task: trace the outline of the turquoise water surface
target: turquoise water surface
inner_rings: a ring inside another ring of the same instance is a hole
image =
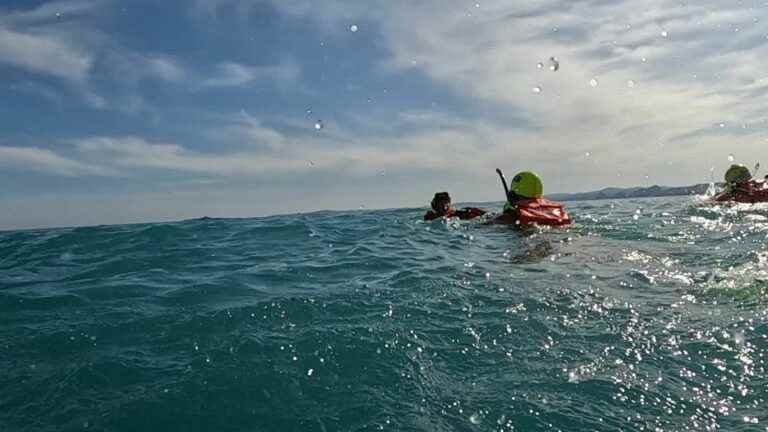
[[[320,213],[251,219],[201,219],[174,223],[0,232],[0,431],[619,431],[768,431],[768,307],[765,300],[768,283],[768,206],[712,207],[686,197],[656,199],[582,202],[567,205],[577,223],[571,229],[522,232],[475,222],[421,222],[422,209]]]

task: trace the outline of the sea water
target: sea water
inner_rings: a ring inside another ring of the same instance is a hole
[[[171,223],[1,232],[0,241],[0,431],[643,431],[762,431],[768,429],[768,306],[765,301],[768,284],[768,206],[707,206],[690,197],[568,203],[576,224],[572,228],[522,231],[475,222],[421,221],[423,209],[335,212],[248,219],[203,219]]]

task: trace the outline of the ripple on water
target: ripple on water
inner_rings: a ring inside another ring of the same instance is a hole
[[[421,209],[321,213],[253,219],[205,219],[166,224],[28,231],[0,233],[0,393],[0,423],[12,430],[461,430],[754,430],[766,421],[768,334],[766,233],[768,212],[760,206],[706,206],[686,198],[568,203],[579,224],[568,230],[534,230],[522,233],[503,227],[453,221],[421,222]]]

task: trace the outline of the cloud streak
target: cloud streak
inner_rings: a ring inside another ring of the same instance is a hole
[[[305,0],[273,1],[275,8],[344,31],[348,23],[362,20],[377,23],[390,55],[381,62],[383,69],[392,73],[420,72],[480,107],[494,108],[503,122],[504,115],[522,117],[525,121],[499,129],[518,129],[518,142],[540,150],[526,162],[534,166],[544,161],[539,154],[553,148],[565,156],[591,154],[611,163],[616,172],[632,172],[636,168],[631,161],[638,156],[650,167],[665,171],[668,158],[678,159],[691,170],[678,176],[697,174],[692,170],[718,159],[724,163],[729,150],[723,148],[722,140],[762,140],[765,128],[739,129],[742,122],[755,125],[765,120],[761,99],[753,96],[765,92],[768,49],[763,23],[767,14],[748,4],[725,5],[714,1],[684,3],[656,0],[638,6],[627,1],[611,2],[588,1],[566,2],[545,0],[522,4],[491,0],[476,4],[457,0],[412,2],[398,1],[378,1],[367,4],[365,11],[343,1],[320,5]],[[561,66],[557,72],[548,71],[546,63],[550,56],[558,56]],[[510,145],[501,153],[520,160],[520,146]],[[688,153],[687,148],[697,148],[697,154]],[[712,126],[724,123],[725,129]]]
[[[85,82],[93,65],[93,57],[81,48],[55,37],[31,34],[14,31],[0,27],[0,62],[26,69],[36,73],[41,73],[60,78],[77,83]]]
[[[217,65],[215,72],[210,76],[202,80],[199,88],[204,89],[227,87],[239,87],[248,85],[259,81],[272,83],[291,82],[296,80],[299,76],[300,72],[298,66],[292,63],[285,63],[273,66],[249,66],[232,62],[226,62]]]
[[[89,176],[113,176],[117,175],[116,171],[106,168],[81,162],[76,160],[64,157],[50,150],[33,147],[0,146],[0,166],[8,169],[12,169],[22,171],[30,170],[52,175],[68,177]]]
[[[64,0],[44,3],[35,8],[11,11],[2,14],[2,8],[0,8],[0,20],[15,25],[23,25],[47,23],[58,21],[63,18],[68,19],[78,17],[87,16],[104,7],[106,2],[102,0]]]
[[[117,168],[139,169],[183,172],[222,176],[247,176],[262,175],[278,172],[294,171],[304,166],[306,162],[284,158],[277,158],[256,153],[240,152],[228,154],[208,154],[192,151],[178,144],[152,143],[137,137],[96,137],[78,140],[76,144],[78,150],[85,158],[112,165]]]
[[[765,7],[742,2],[649,0],[641,5],[625,0],[534,0],[530,2],[441,0],[372,0],[365,3],[349,0],[197,0],[190,4],[174,1],[150,14],[108,1],[69,0],[28,8],[0,9],[0,75],[10,81],[5,93],[23,114],[7,109],[4,142],[31,142],[38,147],[2,147],[3,168],[70,177],[121,175],[126,189],[185,181],[185,185],[216,183],[215,188],[258,183],[270,187],[287,179],[323,177],[325,185],[295,181],[311,197],[324,188],[342,197],[365,182],[369,195],[400,197],[400,193],[386,188],[401,181],[415,195],[450,186],[479,200],[497,197],[493,167],[535,170],[544,176],[547,191],[576,191],[614,185],[684,184],[709,179],[710,167],[723,171],[731,154],[744,163],[768,158],[768,117],[762,102],[768,91],[768,45]],[[55,116],[41,108],[41,99],[54,104]],[[552,56],[560,63],[556,71],[548,69]],[[63,144],[49,150],[50,141]],[[325,127],[314,129],[319,118]]]
[[[160,50],[153,52],[142,52],[127,47],[99,25],[101,16],[108,11],[107,6],[112,3],[105,1],[75,1],[47,2],[33,9],[17,10],[0,10],[0,64],[37,74],[62,80],[67,86],[67,93],[77,93],[83,101],[93,108],[135,112],[140,110],[125,107],[135,106],[147,107],[147,103],[141,95],[141,86],[146,80],[176,85],[183,92],[247,86],[256,83],[266,84],[294,82],[300,75],[299,66],[294,62],[286,61],[272,65],[253,66],[231,61],[220,62],[213,68],[188,63]],[[37,77],[31,76],[25,81],[30,82]]]

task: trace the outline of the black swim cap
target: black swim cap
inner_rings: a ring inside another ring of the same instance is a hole
[[[450,196],[448,192],[437,192],[439,193],[435,193],[433,200],[434,201],[445,201],[445,200],[449,201],[451,200]]]
[[[450,195],[446,192],[439,192],[434,195],[431,205],[432,209],[437,212],[443,210],[443,208],[438,208],[438,204],[446,202],[450,203],[451,201]]]

